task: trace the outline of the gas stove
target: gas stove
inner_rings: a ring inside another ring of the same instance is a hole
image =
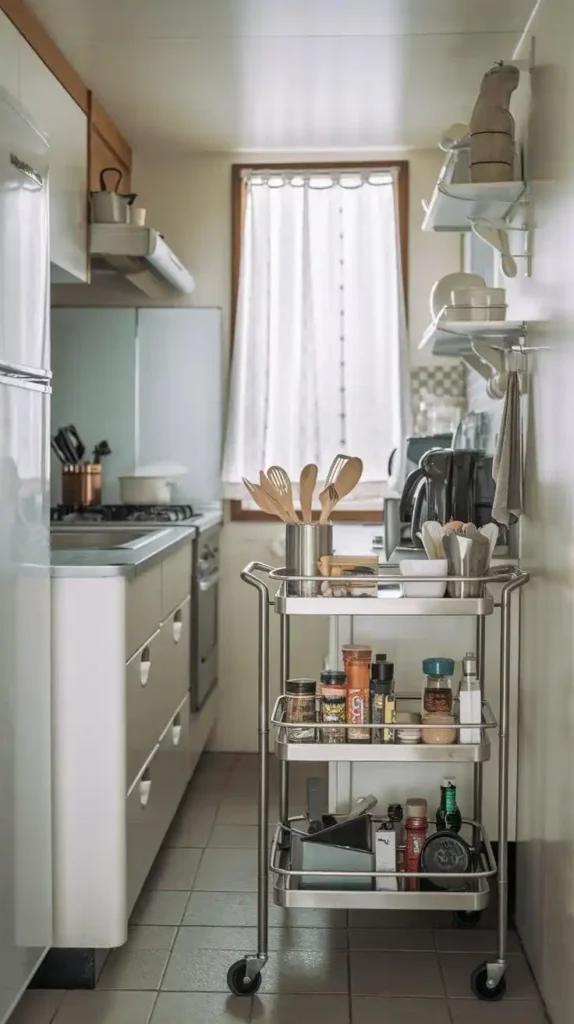
[[[50,519],[52,523],[79,524],[95,522],[128,522],[167,523],[186,525],[192,525],[199,517],[193,510],[192,506],[188,504],[160,505],[143,505],[111,504],[96,506],[71,506],[61,504],[51,509]]]

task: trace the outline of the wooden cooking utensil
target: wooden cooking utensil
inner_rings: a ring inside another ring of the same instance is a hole
[[[335,479],[333,481],[333,485],[336,489],[339,501],[350,493],[357,485],[361,477],[363,470],[363,464],[361,459],[357,457],[352,457],[343,465]]]
[[[340,453],[336,455],[332,462],[325,480],[325,490],[330,485],[334,483],[336,478],[347,461],[349,461],[349,456]]]
[[[279,500],[287,512],[292,522],[301,522],[294,506],[292,488],[291,482],[288,474],[284,468],[280,466],[271,466],[267,472],[267,477],[277,493],[277,500]]]
[[[312,523],[312,501],[318,473],[318,467],[314,464],[307,464],[300,473],[300,500],[302,516],[305,523]]]
[[[298,521],[297,519],[293,518],[289,509],[286,505],[281,494],[279,492],[263,470],[260,470],[260,486],[263,491],[278,504],[281,506],[283,514],[284,521],[291,523]]]
[[[266,489],[243,478],[243,482],[248,492],[261,510],[270,515],[275,515],[285,522],[290,522],[286,511],[280,502],[275,499]]]
[[[319,494],[319,498],[322,508],[319,519],[319,523],[327,523],[332,512],[339,499],[339,496],[335,487],[331,484],[323,489]]]

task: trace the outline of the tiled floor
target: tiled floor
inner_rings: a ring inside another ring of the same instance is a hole
[[[247,755],[207,755],[202,761],[132,917],[128,944],[109,955],[96,992],[29,992],[9,1024],[222,1024],[234,1022],[269,1024],[433,1024],[545,1024],[545,1015],[516,936],[512,934],[507,999],[497,1004],[476,1002],[469,989],[469,973],[494,947],[493,917],[489,911],[476,931],[452,930],[450,916],[372,912],[287,912],[270,905],[270,956],[259,995],[247,999],[231,998],[226,985],[227,970],[234,961],[256,947],[256,842],[257,760]],[[292,804],[302,806],[306,765],[293,765]],[[275,771],[270,790],[276,795]]]

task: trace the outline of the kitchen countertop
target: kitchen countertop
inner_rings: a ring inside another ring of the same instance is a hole
[[[195,525],[191,527],[173,526],[153,529],[151,539],[138,548],[122,547],[98,550],[94,549],[58,550],[51,550],[51,577],[56,578],[83,577],[93,577],[97,578],[119,576],[130,578],[162,559],[170,550],[195,539],[199,528]]]

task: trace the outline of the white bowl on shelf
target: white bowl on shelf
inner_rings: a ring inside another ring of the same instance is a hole
[[[446,579],[448,568],[448,563],[446,559],[407,559],[400,562],[401,576],[419,576],[424,579],[424,577],[445,577],[444,581],[440,580],[435,582],[427,581],[402,583],[403,596],[409,598],[443,598],[446,590]]]
[[[443,308],[449,304],[452,291],[455,289],[464,288],[479,287],[486,288],[486,283],[483,277],[477,274],[462,272],[458,272],[445,275],[434,284],[431,290],[430,299],[430,309],[433,320],[438,318]]]

